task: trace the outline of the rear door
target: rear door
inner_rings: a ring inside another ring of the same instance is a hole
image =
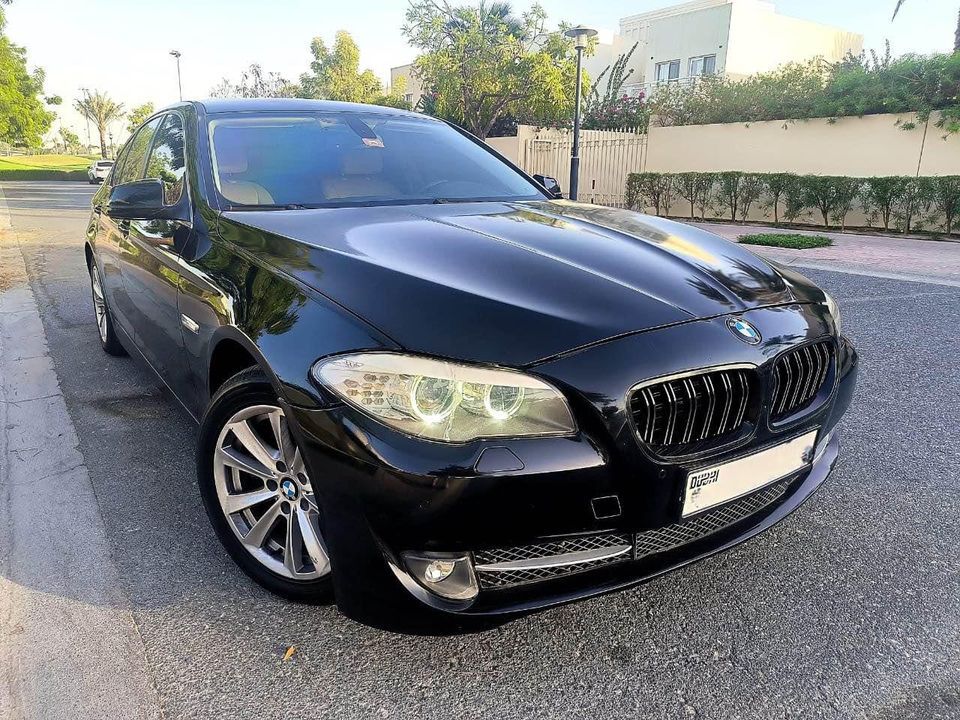
[[[130,221],[113,219],[106,214],[105,209],[109,199],[110,188],[120,184],[141,178],[149,149],[161,119],[157,117],[151,120],[137,131],[122,150],[109,182],[110,187],[102,190],[96,194],[99,219],[98,237],[96,247],[101,266],[104,290],[113,320],[132,340],[136,341],[136,331],[133,322],[133,304],[122,277],[120,259],[128,243]]]
[[[180,275],[180,256],[191,235],[190,223],[165,220],[147,221],[131,221],[120,255],[121,272],[131,303],[131,313],[137,333],[137,343],[148,361],[177,395],[182,398],[193,393],[183,352],[183,344],[177,298]],[[164,187],[164,204],[170,206],[185,203],[189,206],[189,199],[186,194],[184,129],[183,120],[177,112],[170,112],[163,116],[147,156],[143,179],[160,179]]]

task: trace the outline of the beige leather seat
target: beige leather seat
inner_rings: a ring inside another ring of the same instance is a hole
[[[243,147],[240,143],[227,143],[217,149],[216,156],[220,190],[221,194],[228,200],[235,203],[248,205],[265,204],[275,204],[269,192],[259,184],[238,178],[248,170],[248,159]]]
[[[346,199],[360,197],[388,197],[397,195],[397,188],[383,178],[382,172],[383,166],[382,149],[363,147],[346,151],[342,154],[339,175],[328,176],[322,180],[323,193],[327,200]]]

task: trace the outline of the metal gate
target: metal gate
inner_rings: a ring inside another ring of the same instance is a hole
[[[627,175],[633,172],[642,172],[645,166],[647,141],[647,134],[630,128],[618,131],[581,131],[580,146],[580,164],[579,201],[617,207],[625,207],[625,192]],[[539,174],[556,178],[565,194],[569,187],[570,159],[572,144],[572,130],[531,129],[531,134],[520,133],[519,166],[530,174]]]

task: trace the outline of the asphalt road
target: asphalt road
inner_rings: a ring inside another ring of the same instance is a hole
[[[353,623],[332,608],[298,606],[271,596],[250,582],[223,553],[201,509],[193,470],[194,425],[162,392],[156,379],[129,359],[109,358],[98,347],[82,253],[83,212],[70,209],[88,187],[33,183],[28,187],[2,185],[57,374],[101,516],[115,571],[136,630],[146,669],[164,717],[557,718],[960,718],[960,331],[960,288],[816,270],[806,273],[834,294],[843,309],[844,328],[861,352],[860,388],[843,426],[841,461],[829,482],[796,513],[766,534],[727,553],[635,589],[520,618],[484,632],[450,637],[418,637],[390,634]]]

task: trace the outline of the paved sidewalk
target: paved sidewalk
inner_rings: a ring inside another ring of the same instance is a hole
[[[142,642],[116,572],[100,509],[50,354],[37,303],[29,282],[21,250],[0,190],[0,717],[4,720],[100,720],[104,718],[154,720],[162,715],[147,665]]]
[[[960,286],[960,242],[925,240],[906,237],[789,229],[763,226],[705,222],[690,223],[734,241],[741,235],[771,232],[823,235],[832,239],[835,244],[829,247],[798,250],[760,246],[749,246],[754,252],[789,265],[842,271],[881,277],[932,282]]]

